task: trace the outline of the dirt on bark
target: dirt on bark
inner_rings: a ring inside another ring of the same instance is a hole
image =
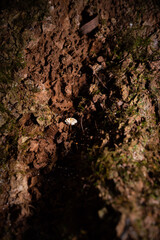
[[[23,6],[22,1],[13,1],[8,8],[3,3],[1,7],[1,40],[0,99],[1,158],[0,181],[0,231],[1,239],[70,239],[75,240],[86,239],[120,239],[124,240],[135,239],[159,239],[160,210],[159,167],[159,134],[158,130],[160,109],[159,80],[160,9],[158,1],[116,1],[112,0],[102,1],[93,0],[87,1],[42,1],[38,1],[33,5],[32,1],[28,1],[28,5]],[[66,125],[66,118],[75,118],[78,122],[74,125]]]

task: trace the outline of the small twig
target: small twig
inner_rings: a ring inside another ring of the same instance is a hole
[[[82,115],[81,118],[81,127],[84,134],[83,121],[82,123],[83,117]]]
[[[88,66],[92,69],[93,73],[93,75],[96,76],[96,77],[103,86],[105,88],[108,90],[108,89],[102,81],[98,76],[97,73],[96,73],[91,65]]]
[[[108,90],[108,89],[102,81],[95,72],[94,74],[103,86],[104,88]]]
[[[97,124],[95,120],[95,126],[98,131],[98,129]]]
[[[124,62],[122,61],[126,60],[126,58],[127,58],[129,54],[128,53],[125,57],[118,62],[119,63]]]
[[[68,132],[70,136],[71,134],[72,126],[70,124],[69,127]]]

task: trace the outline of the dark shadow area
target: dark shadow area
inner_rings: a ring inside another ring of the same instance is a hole
[[[88,6],[86,7],[85,7],[84,11],[83,9],[81,16],[82,14],[82,19],[80,27],[81,27],[85,24],[93,19],[97,16],[97,11],[95,11],[94,14],[93,12],[91,16],[89,9],[90,10],[89,6]]]
[[[21,0],[1,0],[0,5],[0,10],[9,9],[15,9],[21,11],[29,11],[31,8],[36,7],[38,6],[39,8],[44,7],[47,3],[47,1],[45,0],[29,0],[25,1]]]
[[[26,240],[31,239],[47,240],[76,239],[107,240],[117,240],[115,229],[119,219],[119,213],[115,212],[110,206],[106,206],[104,202],[99,196],[99,191],[95,188],[93,183],[87,179],[91,173],[91,164],[87,159],[81,157],[81,153],[75,150],[70,154],[63,159],[59,159],[55,168],[54,171],[47,175],[45,177],[42,181],[41,191],[42,197],[38,202],[33,203],[35,210],[33,216],[28,219],[28,231],[25,232],[22,239]],[[106,213],[102,219],[98,215],[98,211],[106,207]]]

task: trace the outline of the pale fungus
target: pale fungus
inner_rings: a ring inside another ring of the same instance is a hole
[[[65,121],[66,124],[68,125],[72,125],[72,126],[76,124],[77,122],[78,121],[74,118],[67,118]]]

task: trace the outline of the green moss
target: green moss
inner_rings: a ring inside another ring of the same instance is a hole
[[[46,118],[42,116],[38,119],[41,121],[44,121],[45,119]]]
[[[112,55],[109,60],[110,61],[106,61],[107,66],[113,67],[116,67],[118,63],[122,61],[124,57],[124,53],[131,54],[133,60],[137,62],[147,62],[150,56],[149,55],[147,51],[147,48],[151,42],[149,37],[143,37],[141,33],[144,31],[143,27],[138,27],[140,28],[135,27],[137,28],[130,28],[126,29],[126,31],[117,37],[115,44],[113,46],[113,39],[111,39],[111,45],[113,49],[111,49],[112,51]],[[131,68],[132,66],[132,62],[131,65],[128,67]]]
[[[7,111],[6,108],[5,108],[3,103],[0,103],[0,112],[4,113],[5,112]]]
[[[29,145],[29,141],[26,141],[26,142],[20,145],[20,148],[23,150],[27,150]]]
[[[5,16],[6,18],[9,17],[3,21],[9,22],[9,26],[10,26],[8,34],[9,42],[3,40],[1,45],[0,48],[1,52],[0,71],[0,83],[7,84],[7,85],[14,81],[14,73],[18,71],[19,68],[24,68],[25,64],[22,52],[25,43],[29,37],[29,35],[24,36],[23,33],[25,30],[30,28],[32,23],[35,21],[41,21],[43,18],[47,13],[48,12],[47,1],[38,0],[34,1],[30,0],[26,2],[19,0],[21,1],[12,1],[12,3],[8,5],[4,6],[8,11]],[[1,32],[1,33],[3,37],[3,32]],[[6,33],[4,31],[4,37]],[[2,20],[2,24],[4,24],[3,22]],[[6,86],[3,87],[6,88]]]
[[[25,45],[30,38],[31,31],[29,29],[34,21],[41,21],[48,10],[47,5],[48,1],[39,0],[33,1],[32,0],[26,1],[16,1],[12,0],[10,5],[4,5],[5,12],[4,10],[3,20],[1,17],[0,23],[1,25],[8,24],[7,35],[7,40],[6,37],[6,30],[5,28],[1,30],[1,35],[2,37],[0,43],[1,58],[0,61],[0,91],[4,94],[10,93],[14,100],[17,95],[18,104],[21,104],[22,99],[20,99],[19,88],[14,86],[13,82],[16,82],[16,84],[19,84],[19,79],[17,79],[17,73],[19,69],[24,68],[26,64],[24,60],[23,51]],[[8,115],[7,122],[0,128],[1,132],[7,134],[5,144],[0,147],[1,154],[0,165],[4,168],[10,158],[15,156],[16,158],[18,144],[19,128],[18,124],[12,115],[12,113],[8,110],[6,105],[1,102],[0,105],[0,111]],[[37,92],[40,90],[34,87],[33,92]],[[25,143],[22,147],[24,149],[28,148]]]
[[[106,19],[101,19],[101,24],[106,26],[107,24],[107,23]]]

